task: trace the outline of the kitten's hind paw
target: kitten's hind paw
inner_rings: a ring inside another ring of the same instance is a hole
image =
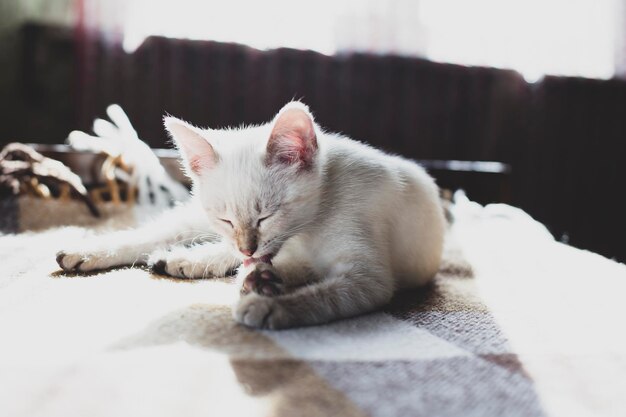
[[[56,263],[66,272],[87,272],[108,269],[121,264],[115,257],[108,253],[88,252],[75,252],[59,251],[56,256]]]
[[[83,262],[83,260],[75,256],[69,255],[64,251],[59,251],[56,255],[56,261],[60,268],[67,272],[78,270],[78,269]]]
[[[251,292],[266,296],[276,296],[284,293],[283,280],[279,277],[277,275],[274,269],[270,264],[260,263],[255,265],[255,269],[246,276],[241,289],[241,294],[247,294]]]
[[[279,302],[280,298],[272,298],[259,295],[255,293],[242,296],[237,305],[234,307],[233,314],[235,321],[246,326],[254,328],[277,330],[292,327],[294,323],[291,317]]]

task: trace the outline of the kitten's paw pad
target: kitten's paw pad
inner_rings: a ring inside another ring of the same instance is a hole
[[[241,298],[239,302],[235,307],[233,314],[235,320],[239,323],[249,327],[261,329],[272,329],[272,330],[285,328],[291,325],[285,312],[281,305],[276,298],[265,297],[252,293]]]
[[[115,264],[106,256],[93,253],[67,252],[63,251],[59,251],[56,256],[56,260],[59,266],[66,272],[85,272],[109,268]]]
[[[152,264],[150,268],[152,272],[161,275],[167,275],[166,268],[167,264],[165,260],[159,260]]]
[[[242,295],[252,292],[269,297],[279,295],[284,293],[283,286],[283,282],[281,278],[277,276],[273,268],[267,264],[257,264],[254,270],[247,275],[243,283],[241,290]]]

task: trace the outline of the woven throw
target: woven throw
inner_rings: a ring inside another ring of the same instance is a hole
[[[69,228],[0,237],[0,255],[3,272],[0,277],[0,415],[17,417],[130,416],[513,416],[626,416],[626,342],[624,334],[626,267],[605,258],[555,242],[545,228],[520,210],[503,205],[482,207],[469,202],[454,208],[455,223],[449,234],[445,259],[435,281],[425,288],[400,293],[384,310],[325,325],[281,331],[258,331],[239,326],[231,319],[230,306],[238,293],[230,278],[190,281],[161,278],[139,268],[124,268],[88,275],[67,276],[58,271],[53,255],[63,241],[79,241],[94,232],[84,228]]]

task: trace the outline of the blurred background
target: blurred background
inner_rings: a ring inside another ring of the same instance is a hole
[[[469,197],[483,203],[504,202],[520,207],[548,226],[556,238],[622,261],[626,260],[626,199],[621,185],[626,176],[626,33],[626,8],[621,0],[416,0],[301,2],[281,0],[249,1],[133,0],[0,0],[0,145],[10,142],[63,143],[71,129],[90,130],[93,119],[103,115],[107,104],[120,103],[143,139],[156,148],[169,147],[160,119],[166,112],[203,126],[219,127],[268,121],[283,104],[295,97],[308,103],[322,126],[403,156],[424,161],[442,186],[466,189]],[[474,164],[483,160],[500,164]]]

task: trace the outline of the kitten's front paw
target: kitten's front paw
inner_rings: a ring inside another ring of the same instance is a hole
[[[283,281],[277,274],[275,269],[271,265],[264,263],[258,263],[250,273],[245,278],[241,288],[241,294],[247,294],[251,292],[266,296],[276,296],[284,293]]]
[[[157,252],[151,256],[148,262],[153,273],[163,275],[167,275],[178,278],[191,279],[212,278],[216,276],[213,265],[198,260],[192,259],[184,253],[170,252]]]
[[[177,258],[165,257],[151,263],[151,270],[158,274],[187,279],[195,279],[210,278],[215,276],[210,265],[203,265],[197,262],[182,258]]]
[[[242,297],[234,308],[233,315],[235,320],[239,323],[249,327],[274,330],[287,328],[293,325],[287,313],[277,298],[272,298],[263,296],[253,293]]]
[[[66,272],[86,272],[107,269],[117,265],[115,258],[108,253],[90,252],[73,252],[59,251],[56,256],[56,260],[59,266]]]

